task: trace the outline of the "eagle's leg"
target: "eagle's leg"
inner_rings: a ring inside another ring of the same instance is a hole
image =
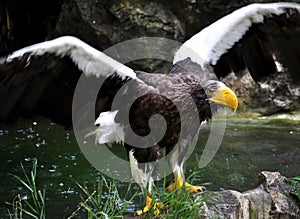
[[[157,215],[160,213],[160,209],[164,207],[164,204],[159,202],[154,201],[152,205],[153,199],[151,194],[152,188],[154,183],[153,182],[152,174],[154,167],[152,166],[153,167],[143,168],[146,170],[144,171],[138,167],[138,163],[133,154],[133,150],[129,152],[129,157],[132,175],[137,184],[141,187],[142,191],[144,192],[147,189],[147,193],[145,200],[145,205],[142,210],[139,210],[135,213],[139,216],[145,213],[149,212],[149,211],[152,206],[154,214]],[[147,188],[147,184],[148,186],[148,190]],[[147,165],[150,166],[152,165]]]
[[[185,177],[184,174],[183,167],[185,152],[185,151],[181,149],[185,147],[176,147],[169,153],[171,153],[169,156],[169,164],[172,169],[174,177],[174,182],[168,186],[168,191],[170,192],[174,190],[175,189],[183,187],[188,191],[191,193],[194,193],[203,191],[203,188],[200,186],[194,186],[185,181]]]

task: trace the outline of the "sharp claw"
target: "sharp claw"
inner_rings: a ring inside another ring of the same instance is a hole
[[[207,190],[205,186],[201,186],[201,190],[202,192]]]

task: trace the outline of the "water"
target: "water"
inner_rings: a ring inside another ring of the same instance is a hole
[[[221,147],[211,163],[201,170],[200,175],[201,180],[209,182],[209,189],[216,190],[221,188],[242,191],[253,188],[256,184],[257,176],[262,170],[273,171],[279,171],[283,176],[291,177],[300,175],[300,122],[294,122],[291,123],[287,122],[281,123],[265,120],[248,120],[237,119],[227,121],[226,130]],[[187,165],[193,162],[191,159]],[[201,134],[205,137],[205,133]],[[200,146],[196,150],[201,148]],[[201,151],[197,151],[199,154]]]
[[[0,178],[1,182],[0,193],[0,218],[4,218],[9,206],[4,202],[12,202],[18,193],[25,199],[28,194],[25,189],[11,174],[23,177],[22,169],[20,164],[21,162],[27,172],[31,170],[34,158],[38,160],[38,173],[37,180],[38,188],[46,188],[47,218],[62,218],[71,214],[78,206],[82,199],[86,197],[76,183],[93,187],[99,173],[85,158],[79,148],[71,131],[66,131],[61,127],[41,118],[33,121],[21,120],[12,126],[1,126],[0,131]],[[201,130],[198,144],[194,152],[185,165],[185,172],[187,176],[197,170],[198,174],[194,177],[193,184],[205,185],[209,190],[232,189],[242,191],[253,188],[256,183],[258,173],[262,170],[277,171],[288,177],[300,176],[300,123],[295,121],[289,122],[277,120],[235,119],[227,120],[226,130],[221,147],[212,161],[205,168],[199,169],[198,163],[209,132],[209,125],[204,125]],[[127,183],[118,182],[119,191],[126,191]],[[134,185],[133,190],[138,191],[139,187]],[[138,206],[143,203],[134,203]]]

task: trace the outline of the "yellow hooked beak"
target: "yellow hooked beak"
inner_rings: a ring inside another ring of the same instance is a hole
[[[232,108],[235,112],[238,107],[238,101],[236,96],[234,92],[229,88],[225,86],[223,86],[216,90],[212,96],[209,100],[221,105],[224,105],[231,108]]]

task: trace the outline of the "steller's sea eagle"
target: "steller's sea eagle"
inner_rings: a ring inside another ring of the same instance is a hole
[[[217,76],[221,77],[231,71],[239,71],[247,67],[256,82],[262,77],[275,72],[277,61],[287,68],[295,82],[299,82],[298,62],[299,58],[299,18],[300,5],[293,3],[272,3],[270,4],[253,4],[242,8],[224,17],[201,31],[183,44],[175,54],[172,69],[166,74],[151,74],[139,71],[135,71],[93,48],[75,37],[67,36],[33,45],[19,50],[0,59],[0,122],[9,122],[20,117],[30,117],[36,115],[41,115],[66,126],[72,126],[72,101],[77,83],[81,76],[93,81],[103,80],[96,102],[93,106],[95,110],[94,121],[89,121],[98,126],[88,136],[95,134],[98,144],[107,144],[115,142],[123,143],[128,153],[134,179],[141,185],[142,189],[148,188],[145,207],[136,213],[141,214],[148,211],[152,202],[151,189],[153,181],[151,177],[152,171],[144,172],[139,164],[157,161],[161,155],[161,149],[166,154],[170,154],[168,161],[173,171],[175,182],[169,186],[169,190],[184,186],[192,192],[201,191],[201,186],[193,186],[184,181],[183,164],[187,148],[195,136],[201,122],[211,119],[218,106],[225,106],[236,110],[238,106],[237,98],[233,91],[223,83],[217,80]],[[135,138],[130,134],[129,129],[139,136],[146,136],[151,132],[151,128],[159,133],[165,131],[162,138],[136,138],[134,144],[129,143]],[[149,120],[156,114],[163,116],[167,130],[162,129],[160,122],[149,125]],[[114,96],[120,93],[124,101],[112,107]],[[78,114],[84,116],[88,103],[83,100]],[[181,127],[189,127],[188,131]],[[91,91],[86,87],[86,93]]]

